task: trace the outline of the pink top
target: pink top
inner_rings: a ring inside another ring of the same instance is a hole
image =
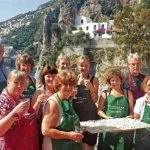
[[[25,117],[23,116],[11,126],[11,127],[4,135],[0,137],[0,150],[39,150],[39,144],[37,127],[36,120],[36,114],[33,108],[31,106],[29,110],[30,115]],[[10,113],[16,105],[6,91],[2,91],[4,92],[0,95],[0,114],[2,115],[6,115]]]

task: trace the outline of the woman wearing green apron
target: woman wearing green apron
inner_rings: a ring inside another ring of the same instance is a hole
[[[82,141],[83,136],[81,133],[77,133],[76,128],[80,129],[80,124],[79,119],[72,107],[70,103],[68,98],[71,96],[74,91],[74,88],[77,82],[77,80],[75,75],[72,71],[66,70],[68,71],[63,71],[57,74],[55,78],[53,83],[56,90],[57,88],[58,92],[49,97],[47,103],[46,102],[43,116],[42,125],[42,132],[44,136],[44,141],[48,141],[43,144],[44,150],[50,149],[49,150],[53,149],[54,150],[82,150],[82,144],[81,139]],[[47,140],[45,139],[49,139],[49,141]],[[52,143],[51,145],[49,144]]]
[[[112,118],[120,118],[127,117],[129,114],[132,118],[133,106],[133,98],[132,93],[121,88],[121,84],[123,83],[123,80],[124,78],[122,73],[119,69],[115,68],[109,68],[104,75],[104,79],[105,83],[110,85],[111,87],[112,88],[108,91],[102,92],[100,98],[98,110],[98,114],[103,118],[107,119]],[[130,136],[130,132],[119,132],[113,133],[110,132],[106,133],[100,134],[99,143],[99,149],[106,150],[130,150],[132,146],[132,139]]]
[[[140,121],[146,123],[150,124],[150,76],[146,76],[148,77],[145,77],[144,82],[143,80],[142,86],[146,94],[142,97],[138,99],[137,99],[134,109],[134,118],[136,119],[140,119]],[[150,150],[150,141],[149,143],[150,136],[150,128],[145,128],[147,129],[140,129],[136,131],[135,140],[135,150]]]

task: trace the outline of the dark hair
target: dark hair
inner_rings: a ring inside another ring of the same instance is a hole
[[[32,70],[34,66],[34,62],[31,56],[26,53],[21,55],[16,59],[16,64],[15,62],[16,66],[16,67],[19,71],[20,69],[20,65],[23,64],[30,64],[31,66],[31,70]]]
[[[40,74],[40,80],[41,84],[45,85],[45,83],[44,76],[48,74],[57,74],[58,73],[58,69],[57,71],[56,67],[48,65],[46,65],[42,70]]]

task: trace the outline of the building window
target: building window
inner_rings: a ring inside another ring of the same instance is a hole
[[[87,26],[86,29],[87,30],[90,28]]]
[[[94,30],[96,30],[96,25],[94,25]]]
[[[85,21],[81,20],[81,24],[85,23],[83,22]]]

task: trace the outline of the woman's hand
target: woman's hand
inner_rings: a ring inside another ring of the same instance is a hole
[[[41,94],[37,97],[37,103],[47,102],[45,101],[47,100],[49,96],[43,93]]]
[[[113,117],[109,116],[107,116],[106,119],[113,119]]]
[[[69,133],[68,131],[69,137],[69,139],[75,141],[81,141],[83,138],[84,137],[83,134],[79,133],[77,133],[74,131],[70,131]]]
[[[84,85],[91,91],[93,88],[93,86],[89,79],[84,79]]]
[[[134,113],[134,119],[140,119],[140,114]]]
[[[28,111],[30,106],[30,102],[29,101],[25,101],[20,103],[13,109],[13,111],[11,112],[16,113],[20,116],[21,116]]]
[[[133,114],[129,114],[126,118],[130,118],[133,119],[134,117],[134,115]]]

